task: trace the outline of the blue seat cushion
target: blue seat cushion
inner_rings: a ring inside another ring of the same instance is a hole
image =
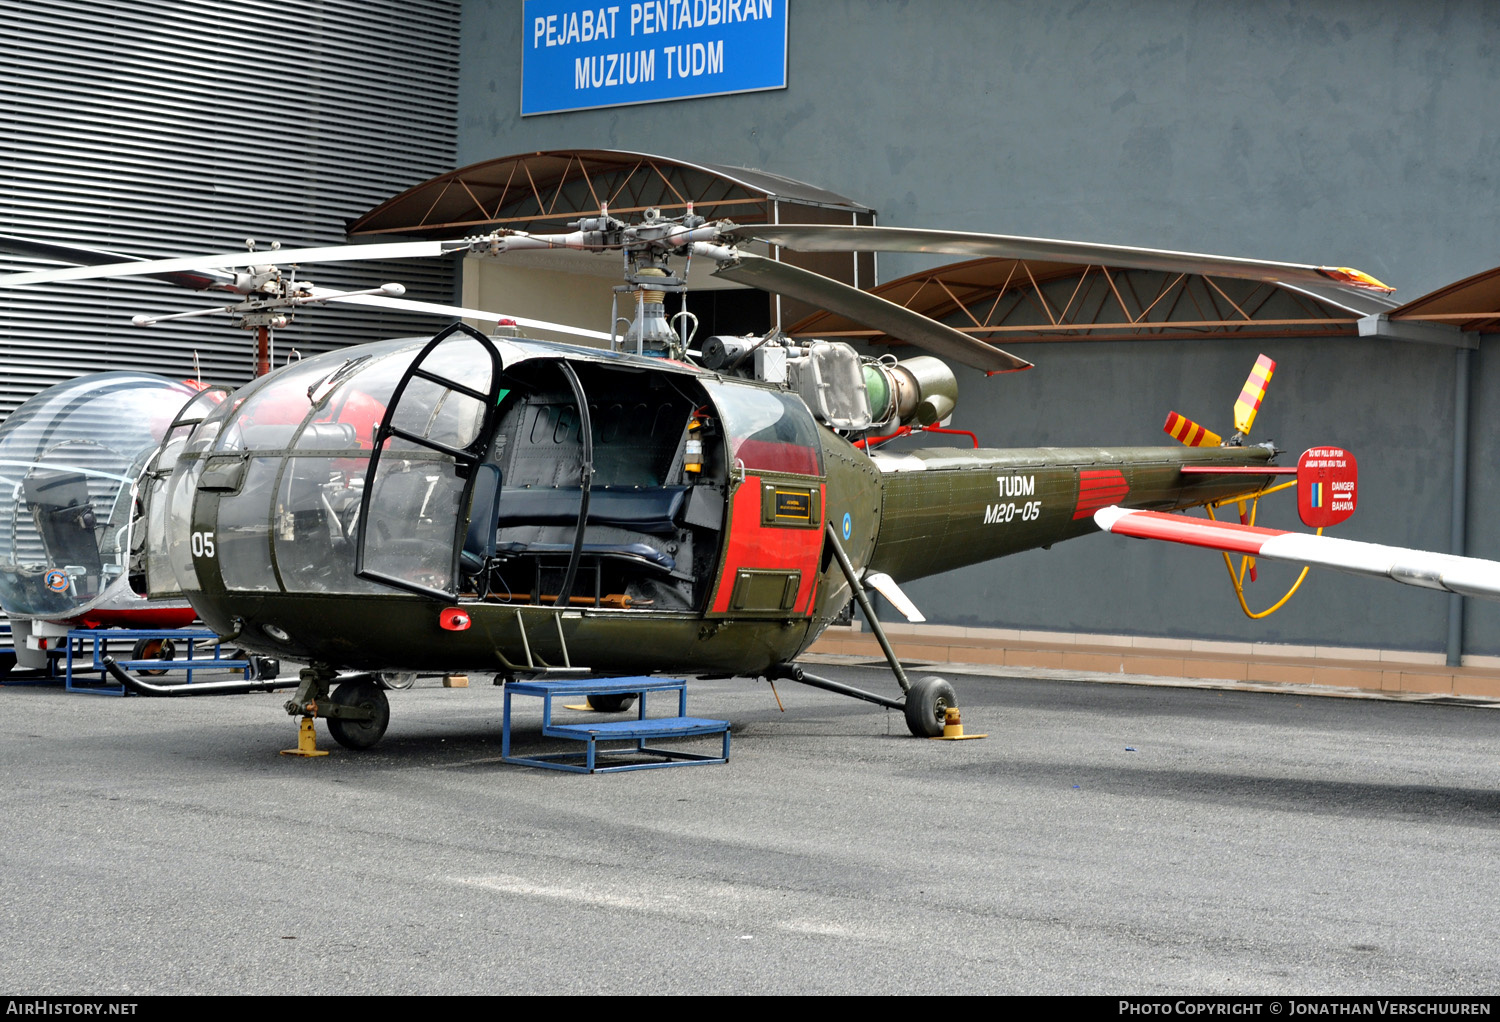
[[[644,543],[585,543],[582,547],[582,555],[616,558],[640,562],[667,572],[675,571],[675,559],[668,554]],[[571,543],[537,543],[506,542],[497,544],[496,554],[513,556],[522,555],[570,555],[573,548]]]
[[[591,525],[611,526],[649,534],[669,534],[675,531],[677,518],[682,510],[688,486],[666,486],[640,489],[591,488],[587,521]],[[581,492],[575,488],[540,487],[536,488],[508,487],[503,489],[499,504],[498,527],[502,529],[525,525],[571,525],[577,522]]]

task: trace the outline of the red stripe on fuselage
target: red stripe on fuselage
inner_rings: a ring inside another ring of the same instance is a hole
[[[1117,503],[1129,494],[1129,487],[1122,473],[1117,470],[1082,470],[1079,474],[1079,491],[1073,519],[1078,519],[1091,516],[1095,510]]]

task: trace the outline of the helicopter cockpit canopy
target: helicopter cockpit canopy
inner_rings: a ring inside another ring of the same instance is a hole
[[[188,383],[140,372],[108,372],[85,376],[49,389],[23,404],[0,425],[0,493],[9,498],[9,513],[0,515],[0,603],[11,617],[67,619],[86,613],[125,571],[132,507],[132,486],[180,408],[199,392]]]
[[[304,595],[417,593],[443,599],[685,612],[704,609],[712,591],[732,484],[748,474],[809,478],[801,487],[812,493],[823,473],[818,426],[795,394],[674,363],[479,334],[454,328],[430,340],[404,339],[347,349],[298,362],[247,386],[207,416],[153,477],[148,513],[166,523],[147,565],[152,590]]]

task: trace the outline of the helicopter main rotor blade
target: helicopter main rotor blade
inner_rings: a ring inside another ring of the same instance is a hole
[[[325,300],[331,302],[378,307],[402,311],[428,314],[445,317],[474,319],[489,322],[511,321],[518,326],[577,336],[595,340],[609,341],[611,336],[607,333],[558,323],[499,313],[407,299],[373,295],[330,297]],[[321,288],[312,288],[312,293],[316,297]]]
[[[212,255],[129,261],[89,266],[78,266],[0,275],[0,288],[48,282],[134,276],[155,276],[160,274],[281,264],[431,257],[468,247],[469,242],[415,241],[362,245],[343,245]]]
[[[776,244],[797,251],[822,252],[885,251],[944,254],[1114,266],[1267,281],[1323,285],[1336,284],[1389,292],[1395,290],[1350,267],[1330,267],[1112,245],[981,233],[875,226],[847,225],[784,224],[760,226],[734,226],[727,236]]]
[[[723,263],[713,275],[777,294],[785,295],[851,319],[936,354],[989,373],[1016,371],[1030,368],[1032,363],[875,295],[790,264],[740,252],[734,260]]]
[[[137,264],[145,261],[126,254],[8,235],[0,235],[0,250],[24,256],[68,262],[84,268],[116,263]],[[146,273],[148,277],[195,290],[215,289],[231,291],[234,280],[233,274],[211,270]]]

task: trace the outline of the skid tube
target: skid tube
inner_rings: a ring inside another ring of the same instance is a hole
[[[770,668],[765,675],[771,681],[785,679],[876,704],[890,709],[905,710],[905,699],[894,699],[808,673],[800,665],[785,663]]]
[[[299,682],[293,679],[279,680],[252,680],[188,683],[173,685],[160,685],[148,682],[121,667],[112,656],[104,655],[99,659],[107,673],[128,690],[147,696],[183,696],[225,694],[242,694],[296,687]]]

